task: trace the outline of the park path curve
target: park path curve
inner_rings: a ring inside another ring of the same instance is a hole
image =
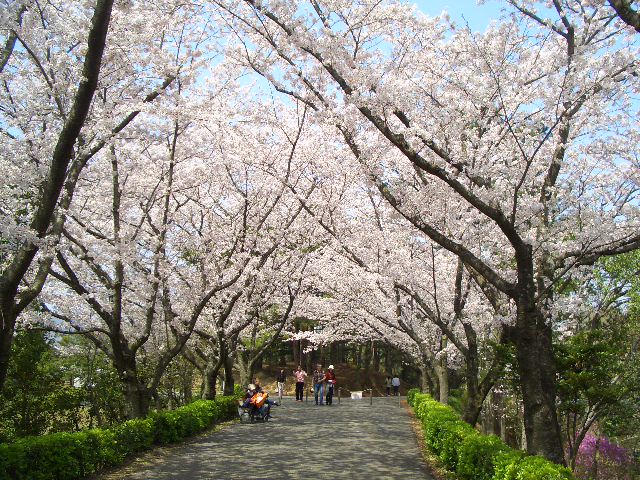
[[[360,400],[343,399],[339,405],[335,398],[333,406],[315,406],[313,402],[305,403],[296,402],[291,398],[283,398],[282,406],[271,409],[273,417],[269,422],[252,424],[236,423],[217,432],[204,434],[173,447],[156,449],[122,468],[100,477],[103,480],[128,479],[132,480],[205,479],[318,479],[333,478],[372,479],[432,479],[423,460],[412,426],[412,421],[404,406],[399,406],[397,398],[374,398],[371,407],[368,398]]]

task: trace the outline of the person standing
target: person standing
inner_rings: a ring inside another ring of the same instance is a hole
[[[277,389],[278,395],[280,400],[282,400],[284,389],[286,378],[285,370],[281,369],[276,379],[277,383]]]
[[[399,395],[400,379],[396,376],[394,376],[391,382],[393,387],[394,396],[398,396]]]
[[[390,396],[392,384],[392,379],[388,374],[385,380],[386,394],[387,397]]]
[[[333,365],[330,365],[327,371],[324,376],[326,384],[326,405],[332,405],[332,400],[334,392],[334,387],[336,383],[336,378]]]
[[[321,364],[317,364],[316,368],[313,373],[313,382],[315,402],[316,405],[323,405],[324,400],[323,395],[324,397],[324,384],[325,374],[323,370]]]
[[[296,385],[295,389],[296,395],[296,401],[302,402],[304,398],[303,397],[305,380],[307,373],[302,369],[299,364],[297,368],[293,373],[296,379]]]

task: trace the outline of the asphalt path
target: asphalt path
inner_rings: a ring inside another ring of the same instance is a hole
[[[235,423],[215,432],[200,435],[181,444],[151,451],[126,466],[99,477],[103,480],[128,479],[142,480],[193,479],[294,479],[312,478],[317,479],[333,478],[372,479],[432,479],[422,458],[412,426],[412,421],[404,406],[399,406],[397,397],[374,398],[372,407],[368,398],[360,400],[342,399],[339,405],[336,398],[332,406],[315,406],[312,401],[303,404],[285,396],[281,406],[272,408],[272,419],[265,423]]]

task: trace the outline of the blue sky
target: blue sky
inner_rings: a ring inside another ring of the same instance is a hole
[[[409,2],[414,3],[423,13],[434,16],[445,10],[450,14],[451,18],[458,26],[462,26],[468,23],[473,31],[483,31],[491,21],[499,18],[501,11],[505,4],[495,0],[488,0],[484,5],[478,5],[476,0],[409,0]]]

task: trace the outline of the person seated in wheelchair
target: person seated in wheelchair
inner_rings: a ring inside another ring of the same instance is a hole
[[[247,392],[245,396],[245,400],[242,405],[243,408],[247,408],[250,415],[253,416],[259,416],[263,419],[271,417],[270,414],[271,405],[279,405],[279,403],[268,398],[268,393],[261,388],[259,379],[255,379],[253,384],[249,384]]]

